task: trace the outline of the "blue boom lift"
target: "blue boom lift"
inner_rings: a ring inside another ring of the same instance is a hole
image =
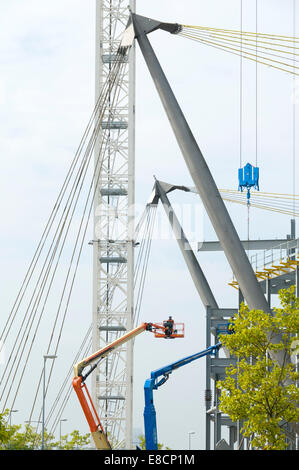
[[[153,390],[156,390],[168,380],[170,374],[175,370],[205,356],[210,355],[215,356],[221,346],[221,342],[211,346],[204,350],[193,355],[188,356],[166,366],[151,372],[151,377],[145,381],[144,389],[145,401],[144,416],[145,440],[146,450],[158,450],[156,414],[153,398]]]

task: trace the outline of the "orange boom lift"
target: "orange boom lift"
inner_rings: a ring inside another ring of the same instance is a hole
[[[171,316],[170,318],[162,323],[144,323],[124,335],[75,365],[74,368],[74,377],[72,383],[88,423],[95,445],[98,450],[109,450],[111,447],[87,388],[85,381],[92,371],[96,369],[98,363],[112,351],[141,333],[145,331],[153,332],[156,337],[168,339],[173,338],[184,338],[184,324],[181,323],[175,324]],[[83,372],[86,366],[91,366],[87,373],[83,376]]]

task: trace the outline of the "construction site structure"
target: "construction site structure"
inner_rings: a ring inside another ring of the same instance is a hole
[[[122,58],[126,63],[117,85],[117,92],[107,98],[108,102],[106,114],[102,122],[102,129],[109,133],[104,149],[102,143],[102,135],[100,131],[95,150],[95,164],[100,157],[100,176],[96,191],[94,211],[93,264],[93,316],[92,347],[93,351],[101,349],[125,332],[133,329],[134,304],[133,297],[134,256],[133,236],[134,214],[130,211],[134,203],[135,101],[135,54],[133,45],[128,56]],[[99,365],[97,373],[92,378],[92,397],[96,410],[101,417],[105,433],[113,436],[114,448],[132,448],[133,342],[129,342],[121,348],[116,350]],[[96,60],[95,91],[97,100],[115,62],[121,37],[128,21],[129,12],[128,5],[135,12],[135,0],[96,0]]]
[[[133,226],[130,211],[134,201],[134,39],[136,38],[191,176],[246,302],[251,309],[271,310],[269,304],[254,270],[249,260],[203,155],[196,141],[148,39],[148,34],[159,29],[175,34],[181,31],[182,25],[161,22],[135,14],[134,4],[128,11],[126,6],[114,8],[113,3],[102,0],[97,3],[97,92],[101,89],[104,79],[108,77],[119,41],[125,25],[128,24],[120,45],[132,48],[128,60],[127,74],[119,86],[118,102],[109,105],[106,117],[102,123],[102,128],[109,131],[108,145],[101,153],[101,171],[95,207],[94,269],[93,340],[94,350],[110,342],[122,331],[132,330],[134,317],[133,287],[134,267],[134,253]],[[131,448],[132,424],[133,349],[132,345],[108,358],[100,365],[98,374],[93,380],[93,397],[104,418],[104,429],[113,435],[117,448]],[[216,308],[215,301],[201,270],[190,257],[187,264],[192,275],[199,276],[197,286],[205,306]],[[276,352],[270,356],[280,364],[284,361],[283,354]],[[96,152],[95,159],[99,158],[100,153]]]
[[[221,413],[219,406],[220,393],[216,386],[217,381],[225,379],[227,367],[236,366],[236,358],[230,356],[229,351],[224,347],[220,349],[225,353],[219,354],[219,349],[215,346],[219,344],[221,334],[227,334],[231,333],[232,318],[236,317],[241,303],[245,300],[236,280],[228,283],[238,291],[238,305],[234,308],[223,308],[219,307],[197,258],[194,253],[168,197],[167,194],[176,190],[188,192],[198,192],[186,186],[176,185],[155,180],[153,191],[148,204],[158,204],[160,199],[192,279],[202,302],[206,310],[206,352],[215,347],[215,354],[206,356],[205,408],[206,412],[205,427],[205,449],[228,450],[250,448],[250,442],[242,437],[241,431],[242,423],[232,421],[228,416]],[[241,241],[242,245],[249,252],[254,251],[253,255],[249,256],[258,281],[268,303],[271,307],[271,295],[278,294],[280,289],[295,285],[298,297],[299,275],[299,241],[295,236],[295,220],[291,218],[291,233],[282,239],[276,239]],[[198,252],[217,252],[222,251],[221,243],[214,241],[206,241],[198,244]],[[296,437],[292,429],[287,429],[290,450],[296,447]],[[255,265],[264,259],[263,271]]]
[[[242,242],[248,251],[256,252],[249,258],[267,302],[271,308],[273,295],[277,295],[280,289],[287,288],[294,284],[298,297],[299,279],[299,241],[295,233],[295,220],[291,218],[291,233],[287,235],[285,239],[275,240],[252,240]],[[206,418],[206,449],[224,450],[243,449],[250,449],[250,440],[243,438],[241,433],[242,423],[238,422],[232,422],[230,418],[219,411],[219,403],[220,393],[216,386],[217,381],[225,378],[227,367],[238,364],[236,359],[229,356],[228,350],[225,357],[210,357],[206,356],[206,385],[205,396]],[[206,307],[206,344],[207,348],[219,341],[219,335],[228,333],[228,326],[232,318],[238,314],[238,308],[216,308]],[[283,422],[289,450],[295,450],[298,437],[291,426]],[[212,241],[199,244],[198,251],[221,251],[221,245],[217,242]],[[235,279],[228,284],[238,290],[239,307],[245,298]]]

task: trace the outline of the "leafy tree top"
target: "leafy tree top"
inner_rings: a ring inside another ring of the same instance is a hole
[[[237,366],[227,369],[225,379],[218,382],[217,387],[221,390],[220,403],[221,411],[228,414],[233,421],[239,420],[243,422],[243,435],[251,439],[253,447],[265,449],[283,449],[287,448],[286,435],[283,427],[283,423],[295,423],[299,421],[299,390],[296,386],[299,376],[294,363],[288,359],[294,356],[294,351],[298,346],[297,336],[299,331],[299,300],[295,295],[293,286],[289,289],[281,290],[279,294],[282,307],[274,309],[273,314],[257,310],[250,310],[243,304],[234,322],[234,334],[228,335],[221,335],[220,340],[229,351],[231,355],[237,357]],[[284,360],[280,366],[269,357],[270,351],[284,351]]]
[[[16,425],[10,426],[8,416],[9,418],[9,410],[5,410],[5,412],[0,414],[0,450],[5,450],[9,449],[14,450],[27,450],[40,449],[41,447],[42,438],[41,433],[37,432],[35,428],[27,423],[23,432],[21,425]],[[50,450],[57,449],[66,450],[86,448],[90,443],[90,434],[81,435],[78,430],[71,431],[70,435],[63,435],[60,442],[56,440],[54,435],[45,431],[45,449]]]

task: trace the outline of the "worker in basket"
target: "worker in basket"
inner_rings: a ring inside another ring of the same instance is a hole
[[[163,325],[165,329],[165,336],[170,337],[174,332],[175,334],[174,327],[174,321],[170,315],[168,319],[168,320],[165,321],[164,320]]]

